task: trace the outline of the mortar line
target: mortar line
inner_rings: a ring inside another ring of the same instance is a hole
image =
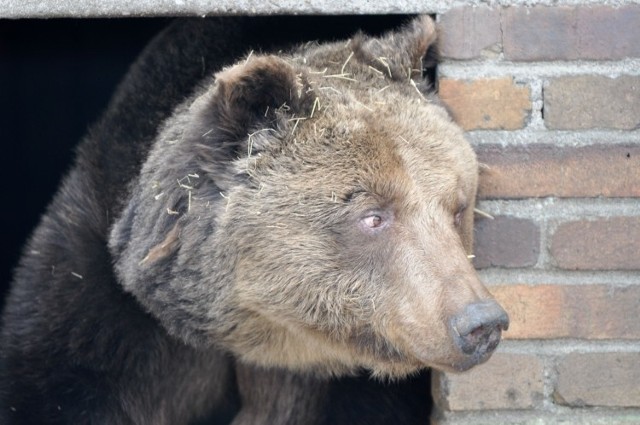
[[[467,425],[490,424],[498,423],[503,424],[534,425],[548,424],[553,425],[581,423],[587,423],[591,425],[610,425],[614,418],[616,424],[628,423],[630,425],[636,425],[640,414],[640,408],[590,407],[584,407],[578,408],[551,404],[548,408],[542,409],[529,408],[523,409],[504,409],[470,410],[451,412],[442,412],[443,419],[440,423],[446,424]]]
[[[492,200],[479,200],[478,208],[494,216],[504,215],[519,218],[528,218],[539,222],[546,219],[558,220],[558,223],[580,219],[595,220],[603,218],[624,217],[640,217],[640,198],[609,198],[593,197],[567,198],[545,197],[543,198],[531,198],[507,200],[502,199]]]
[[[505,339],[501,341],[496,352],[504,354],[516,354],[541,356],[551,358],[561,358],[566,355],[575,353],[584,354],[608,354],[612,353],[629,354],[640,354],[640,346],[638,346],[637,340],[604,340],[565,338],[558,338],[556,339],[526,339],[521,340]]]
[[[518,285],[537,286],[546,285],[569,286],[589,286],[604,285],[610,288],[626,288],[640,285],[640,271],[634,270],[626,271],[614,270],[610,271],[602,270],[582,270],[544,269],[522,268],[513,269],[490,268],[478,270],[478,275],[487,287],[502,285]]]
[[[511,131],[503,131],[479,130],[466,132],[466,137],[474,146],[489,145],[497,144],[503,146],[542,144],[548,144],[560,147],[577,147],[604,144],[612,146],[623,144],[627,145],[640,145],[640,130],[573,130],[569,131],[561,130],[547,130],[543,128],[526,128],[521,130]]]
[[[625,59],[616,61],[581,60],[571,61],[520,62],[504,61],[483,58],[475,60],[461,61],[443,60],[439,65],[441,76],[447,78],[467,79],[512,77],[524,81],[566,76],[585,75],[596,75],[614,78],[625,75],[632,76],[640,76],[640,59],[636,58]]]

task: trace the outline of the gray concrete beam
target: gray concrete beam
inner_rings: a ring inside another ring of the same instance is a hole
[[[119,0],[0,0],[0,17],[9,18],[91,17],[130,17],[153,16],[194,16],[217,15],[262,15],[285,14],[383,14],[431,12],[435,9],[442,10],[448,2],[439,0],[423,2],[407,0],[354,0],[350,1],[338,0]]]
[[[0,18],[113,17],[172,16],[239,15],[308,14],[388,14],[411,13],[441,13],[456,7],[485,4],[506,6],[517,5],[548,4],[556,6],[560,4],[597,4],[620,5],[640,2],[640,0],[475,0],[468,1],[458,0],[271,0],[0,0]]]

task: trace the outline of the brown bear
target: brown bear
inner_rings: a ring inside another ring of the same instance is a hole
[[[275,54],[253,52],[238,59],[234,50],[221,47],[236,34],[226,26],[172,26],[144,54],[116,94],[108,111],[79,148],[77,160],[25,250],[3,313],[0,360],[0,421],[9,424],[164,424],[209,423],[258,424],[371,423],[333,414],[332,402],[349,395],[335,382],[364,370],[378,379],[400,379],[428,367],[460,372],[486,360],[496,347],[509,318],[479,281],[469,260],[478,166],[472,148],[429,90],[423,76],[423,59],[437,37],[432,19],[420,17],[378,38],[361,34],[342,42],[301,44]],[[367,402],[372,409],[390,409],[395,420],[409,423],[393,405],[382,404],[372,390]]]

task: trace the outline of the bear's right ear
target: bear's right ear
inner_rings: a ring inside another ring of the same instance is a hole
[[[285,119],[302,114],[306,106],[305,95],[307,84],[302,74],[297,74],[294,68],[284,60],[275,56],[252,56],[242,63],[226,69],[217,74],[213,88],[196,100],[192,106],[195,115],[190,127],[189,137],[198,140],[198,145],[202,148],[200,158],[203,168],[214,173],[224,172],[224,165],[245,155],[252,150],[248,147],[249,135],[257,131],[267,129],[275,130],[282,126]],[[253,153],[257,153],[262,146],[252,146]]]
[[[436,26],[432,18],[427,15],[423,15],[415,18],[396,30],[387,33],[380,37],[369,37],[360,35],[354,39],[354,48],[356,55],[362,62],[367,63],[385,75],[396,81],[405,81],[409,78],[421,81],[423,69],[435,66],[431,62],[437,59],[437,33]]]

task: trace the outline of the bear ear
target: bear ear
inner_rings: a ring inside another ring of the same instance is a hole
[[[191,137],[199,139],[199,145],[203,148],[202,157],[209,165],[206,169],[214,170],[222,164],[247,155],[249,139],[249,135],[259,130],[270,129],[278,129],[284,119],[301,112],[305,105],[304,98],[306,84],[302,76],[297,74],[293,67],[282,59],[275,56],[250,56],[246,61],[217,73],[214,87],[194,102],[195,118],[191,126]],[[253,146],[254,153],[259,152],[260,146]]]
[[[389,32],[380,37],[369,37],[361,35],[354,39],[355,53],[360,60],[370,65],[394,80],[401,81],[406,81],[410,78],[420,80],[426,67],[433,66],[432,62],[437,55],[437,32],[435,23],[431,17],[424,15],[413,19],[397,30]]]

